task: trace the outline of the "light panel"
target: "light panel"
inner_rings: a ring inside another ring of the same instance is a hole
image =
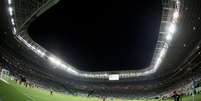
[[[46,54],[39,49],[36,49],[36,52],[42,56],[42,57]]]
[[[15,25],[14,19],[12,17],[11,20],[12,25]]]
[[[13,27],[13,34],[16,34],[16,29],[17,28]]]
[[[11,5],[12,1],[10,0],[8,0],[8,4]]]
[[[8,9],[10,16],[14,15],[13,14],[13,9],[14,8],[10,7]]]
[[[179,16],[179,12],[177,11],[176,10],[173,14],[173,19],[177,19]]]
[[[167,37],[166,35],[166,40],[169,41],[171,41],[173,36],[171,33],[168,33]]]
[[[173,23],[171,23],[168,29],[169,32],[171,33],[175,33],[176,29],[176,25]]]
[[[61,65],[61,61],[57,58],[53,56],[49,56],[48,58],[50,61],[51,62],[57,65]]]

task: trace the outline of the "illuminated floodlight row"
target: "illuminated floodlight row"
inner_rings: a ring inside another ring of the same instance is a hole
[[[155,63],[153,71],[156,71],[162,61],[162,60],[164,57],[168,49],[168,46],[172,39],[176,31],[176,26],[179,16],[180,5],[180,1],[178,0],[176,2],[176,6],[171,17],[172,17],[172,21],[171,19],[169,26],[168,27],[166,38],[166,40],[164,40],[165,45],[164,43],[163,47],[159,53],[158,57]]]
[[[178,0],[176,2],[176,7],[173,13],[172,18],[168,27],[166,38],[166,40],[164,40],[164,44],[162,48],[159,52],[155,61],[152,69],[150,70],[149,70],[142,72],[131,73],[128,75],[132,76],[143,76],[156,72],[156,71],[160,65],[162,61],[165,56],[166,53],[168,49],[168,45],[171,41],[176,31],[176,27],[177,21],[179,17],[180,3],[180,1]],[[121,74],[121,76],[128,76],[127,74],[123,73],[125,74]]]
[[[17,31],[15,25],[15,21],[13,16],[14,14],[13,15],[14,11],[14,10],[12,6],[12,1],[10,0],[8,0],[8,10],[10,17],[10,22],[11,20],[13,34],[15,35]]]
[[[14,10],[12,6],[12,0],[8,0],[8,10],[10,18],[10,22],[11,20],[13,34],[16,35],[17,30],[15,26],[16,26],[15,23],[14,14]],[[33,50],[34,52],[43,57],[43,56],[46,54],[39,49],[36,49],[35,46],[33,46],[30,44],[20,36],[17,36],[18,38],[19,39],[27,46]]]
[[[48,59],[52,64],[53,62],[54,68],[60,67],[58,68],[65,70],[70,73],[75,74],[77,75],[78,73],[79,72],[74,69],[69,65],[67,65],[58,58],[56,56],[50,55],[52,56],[48,56]]]
[[[129,72],[125,73],[122,72],[118,74],[121,77],[132,77],[141,76],[145,76],[152,73],[156,72],[156,71],[160,65],[168,49],[168,46],[172,39],[176,31],[176,27],[177,21],[179,17],[180,4],[179,0],[177,0],[176,3],[176,7],[173,12],[171,18],[172,16],[172,19],[169,24],[166,33],[167,33],[165,38],[163,47],[161,47],[161,48],[157,54],[157,58],[156,58],[154,63],[151,69],[145,71],[133,72]],[[55,68],[58,68],[66,71],[70,73],[81,77],[90,78],[108,78],[110,74],[106,72],[104,73],[93,73],[76,70],[76,69],[60,60],[60,59],[53,55],[48,55],[44,53],[46,52],[41,51],[40,48],[36,48],[36,47],[30,44],[24,39],[19,35],[17,37],[28,47],[36,53],[42,57],[46,56],[50,62],[51,63],[53,64]],[[8,0],[9,7],[8,8],[9,13],[12,26],[13,26],[13,32],[14,36],[16,34],[15,21],[14,16],[13,18],[14,13],[13,15],[14,10],[11,5],[12,5],[12,1],[10,0]]]
[[[10,22],[11,20],[13,34],[14,34],[15,36],[17,31],[15,25],[16,27],[15,23],[14,14],[14,10],[12,6],[12,0],[8,0],[8,11],[10,18]],[[46,56],[45,52],[44,52],[38,48],[37,48],[33,45],[32,45],[19,35],[17,35],[17,38],[21,41],[29,48],[37,54],[42,57]],[[64,69],[70,72],[71,73],[72,73],[76,74],[77,72],[73,69],[69,67],[64,64],[58,59],[55,57],[47,56],[50,61],[55,64],[58,65]]]
[[[46,55],[45,52],[44,52],[38,48],[37,48],[33,45],[32,45],[19,35],[17,35],[17,38],[21,41],[29,48],[37,54],[42,57],[44,57]],[[11,20],[13,34],[14,34],[15,36],[17,31],[15,25],[16,27],[15,23],[14,14],[14,10],[12,6],[12,0],[8,0],[8,11],[10,18],[10,22]],[[48,59],[53,63],[57,65],[58,65],[64,69],[65,69],[70,72],[72,73],[76,73],[74,74],[78,73],[73,69],[68,67],[64,64],[58,59],[55,57],[48,56]]]
[[[37,54],[42,57],[46,56],[45,55],[45,53],[38,48],[38,49],[34,46],[29,43],[19,35],[16,37],[21,41],[28,47]]]
[[[176,3],[176,8],[173,13],[172,20],[170,24],[168,29],[168,33],[166,37],[167,42],[168,41],[172,41],[171,40],[176,30],[176,27],[177,21],[179,17],[180,4],[179,0],[177,0]]]

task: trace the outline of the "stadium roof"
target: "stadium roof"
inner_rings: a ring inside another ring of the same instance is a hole
[[[155,48],[159,32],[160,24],[161,23],[162,5],[161,0],[150,1],[146,0],[134,1],[130,0],[120,1],[107,1],[109,0],[95,1],[92,0],[88,1],[71,1],[61,0],[60,2],[32,22],[28,29],[29,34],[32,39],[39,44],[57,56],[61,59],[67,62],[78,69],[86,71],[103,71],[126,70],[131,70],[147,68],[151,62]]]
[[[38,44],[33,41],[29,36],[27,32],[27,28],[31,22],[49,8],[57,3],[59,1],[54,0],[44,1],[46,0],[38,2],[39,5],[28,3],[26,4],[28,5],[23,7],[19,5],[25,1],[21,1],[21,3],[8,1],[8,12],[10,16],[10,22],[13,27],[12,28],[13,34],[26,46],[34,52],[43,58],[43,59],[48,60],[52,63],[53,63],[53,68],[63,69],[64,70],[76,76],[84,77],[89,78],[104,78],[102,79],[108,78],[111,73],[112,72],[103,72],[95,73],[77,70],[77,69],[69,64],[64,62],[60,59],[49,52]],[[152,59],[149,66],[147,68],[139,70],[133,71],[118,71],[120,72],[114,71],[122,78],[144,76],[145,76],[155,72],[158,68],[163,59],[164,58],[169,46],[170,46],[172,38],[175,33],[175,29],[178,22],[179,15],[181,12],[181,3],[179,0],[173,1],[166,1],[166,0],[162,2],[163,9],[163,13],[161,19],[161,24],[158,37],[158,40],[156,44]],[[23,10],[27,8],[28,12]],[[13,11],[15,7],[16,11]],[[17,13],[18,11],[22,13]],[[29,12],[33,12],[32,14]],[[14,14],[12,13],[17,12]],[[25,18],[23,19],[20,18]]]

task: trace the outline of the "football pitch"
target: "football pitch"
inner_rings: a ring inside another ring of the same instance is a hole
[[[8,84],[0,80],[0,101],[102,101],[102,99],[98,98],[91,98],[78,96],[66,95],[60,93],[56,93],[54,92],[51,96],[49,91],[37,88],[27,88],[22,85],[19,85],[12,82]],[[157,99],[151,100],[133,100],[117,99],[109,100],[111,99],[106,99],[106,101],[173,101],[172,99],[166,100],[161,100]],[[182,101],[192,101],[192,97],[190,96],[186,97],[184,97]],[[201,101],[201,95],[196,95],[195,97],[195,101]]]

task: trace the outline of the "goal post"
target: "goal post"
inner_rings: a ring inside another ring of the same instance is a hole
[[[7,80],[5,81],[9,80],[9,78],[10,72],[8,70],[4,69],[3,68],[0,72],[0,79]]]

